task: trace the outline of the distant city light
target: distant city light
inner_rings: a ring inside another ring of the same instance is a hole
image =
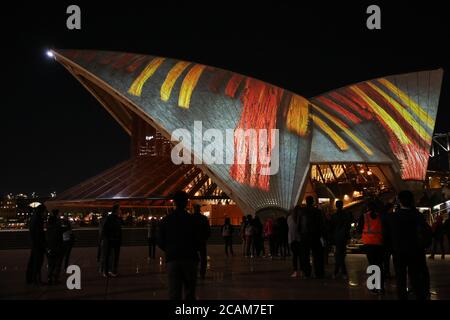
[[[50,58],[54,58],[54,54],[51,50],[47,50],[46,53],[46,55]]]

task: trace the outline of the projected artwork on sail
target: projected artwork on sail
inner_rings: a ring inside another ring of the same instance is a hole
[[[424,180],[428,159],[428,154],[436,116],[443,70],[428,71],[385,77],[352,85],[309,99],[262,81],[229,71],[196,63],[166,58],[126,53],[74,50],[60,50],[55,52],[56,59],[66,66],[106,108],[110,103],[118,106],[112,114],[126,131],[131,114],[139,116],[169,138],[180,129],[185,130],[185,139],[177,139],[179,144],[189,148],[197,164],[244,210],[253,211],[269,207],[292,208],[298,200],[312,163],[383,163],[397,168],[403,180]],[[211,154],[211,142],[224,141]]]

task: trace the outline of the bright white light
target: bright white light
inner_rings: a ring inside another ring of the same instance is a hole
[[[54,57],[54,53],[50,50],[48,50],[47,49],[46,54],[49,58],[53,58]]]

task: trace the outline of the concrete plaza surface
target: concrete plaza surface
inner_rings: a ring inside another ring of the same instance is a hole
[[[204,300],[227,299],[305,299],[372,300],[395,299],[395,280],[388,280],[385,295],[381,296],[370,293],[366,287],[367,276],[365,272],[367,265],[365,256],[360,254],[347,255],[349,280],[332,279],[331,275],[333,270],[334,258],[330,256],[325,279],[291,279],[291,259],[245,258],[241,256],[240,246],[235,246],[235,257],[226,258],[221,245],[209,245],[207,279],[198,281],[197,293],[198,299]],[[53,299],[167,299],[167,281],[164,261],[160,260],[161,252],[157,251],[157,260],[147,261],[147,248],[144,246],[122,247],[119,268],[120,277],[105,279],[99,274],[96,259],[96,248],[74,247],[71,258],[71,264],[79,265],[81,269],[81,290],[68,290],[65,283],[66,275],[61,276],[61,284],[50,286],[25,285],[25,273],[29,251],[24,249],[8,250],[0,250],[0,299],[34,299],[38,300]],[[438,255],[435,260],[426,259],[430,268],[432,300],[450,299],[450,254],[444,261]],[[46,279],[46,262],[44,262],[42,278]]]

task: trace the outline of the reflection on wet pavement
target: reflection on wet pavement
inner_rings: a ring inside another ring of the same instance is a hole
[[[348,279],[332,279],[333,258],[328,259],[330,264],[326,266],[327,276],[322,280],[291,278],[291,261],[289,257],[285,259],[276,258],[244,258],[240,252],[240,248],[236,247],[234,257],[224,257],[223,246],[211,245],[208,249],[207,270],[206,280],[199,279],[197,293],[199,299],[369,299],[373,300],[386,299],[395,299],[395,282],[392,278],[386,282],[386,294],[382,296],[368,292],[366,285],[366,272],[367,263],[364,255],[347,255],[347,262],[349,275]],[[119,268],[119,277],[106,279],[100,276],[96,262],[96,248],[74,248],[70,263],[79,265],[82,271],[81,290],[68,290],[65,285],[66,274],[61,277],[61,284],[53,286],[28,286],[24,284],[25,272],[29,250],[0,250],[0,299],[167,299],[167,284],[164,259],[158,250],[156,260],[147,260],[147,247],[122,247]],[[450,299],[450,256],[445,260],[427,260],[431,273],[432,299]],[[42,275],[45,280],[46,273],[45,264]]]

